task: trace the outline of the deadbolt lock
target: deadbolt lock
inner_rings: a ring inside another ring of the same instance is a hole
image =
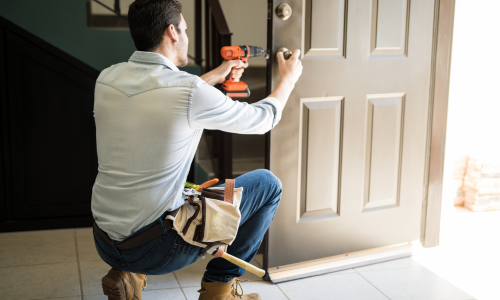
[[[287,48],[283,47],[279,49],[277,53],[282,52],[285,60],[288,60],[292,55],[294,53]]]
[[[292,14],[292,9],[289,5],[285,3],[281,3],[276,9],[276,13],[278,17],[282,20],[286,20],[289,19]]]

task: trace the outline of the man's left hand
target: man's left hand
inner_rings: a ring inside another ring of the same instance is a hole
[[[220,66],[213,70],[201,76],[204,81],[213,86],[219,83],[223,83],[233,67],[241,67],[240,69],[236,69],[233,73],[233,78],[237,83],[244,72],[244,68],[248,67],[248,62],[244,62],[240,60],[229,60],[223,62]]]

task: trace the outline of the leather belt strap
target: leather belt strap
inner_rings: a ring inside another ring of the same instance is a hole
[[[144,244],[162,235],[163,231],[161,226],[162,225],[158,224],[153,227],[138,235],[125,241],[119,243],[115,243],[116,247],[121,250],[127,250],[135,248]],[[108,239],[107,234],[98,227],[94,220],[93,225],[94,230],[100,239],[101,238],[105,242],[110,245],[112,245],[111,241]],[[163,224],[167,231],[173,228],[173,221],[169,219],[164,219]],[[168,215],[174,215],[179,211],[177,210],[175,211]]]
[[[234,189],[235,185],[235,180],[233,179],[226,179],[225,183],[225,187],[224,202],[229,202],[227,203],[233,204]]]

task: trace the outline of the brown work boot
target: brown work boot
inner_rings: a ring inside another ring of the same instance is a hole
[[[108,300],[142,300],[142,289],[147,287],[146,279],[147,275],[122,271],[115,268],[112,268],[107,275],[103,277],[101,281],[104,295],[108,296]]]
[[[200,293],[199,300],[235,300],[239,299],[246,300],[263,300],[258,294],[248,294],[244,295],[243,290],[240,283],[242,281],[234,277],[229,283],[211,282],[206,282],[202,278],[201,287],[202,287],[198,292]],[[238,289],[242,291],[240,293]]]

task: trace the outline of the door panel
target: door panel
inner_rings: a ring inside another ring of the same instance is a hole
[[[369,210],[393,207],[399,205],[399,195],[401,147],[402,137],[401,138],[403,120],[402,119],[404,103],[404,94],[390,94],[386,95],[368,95],[367,130],[366,160],[365,179],[365,199],[363,213]]]
[[[409,24],[410,0],[372,0],[371,13],[371,55],[407,55],[408,28]]]
[[[345,32],[347,19],[346,0],[314,0],[305,0],[305,14],[304,47],[302,50],[305,56],[310,57],[335,57],[340,58],[344,56],[345,50],[345,40],[346,36]],[[324,20],[330,20],[327,22]]]
[[[301,113],[299,139],[301,154],[299,154],[299,177],[300,186],[298,191],[299,199],[298,222],[302,222],[338,216],[340,164],[340,147],[343,122],[342,103],[344,98],[336,97],[301,99]],[[329,132],[324,132],[322,128],[329,128]]]
[[[284,190],[281,204],[269,232],[268,268],[281,266],[411,241],[419,239],[425,168],[434,6],[434,0],[409,1],[405,0],[389,0],[309,1],[291,0],[286,2],[292,7],[293,15],[285,21],[273,16],[272,47],[274,55],[279,48],[302,49],[303,72],[283,112],[282,120],[271,133],[270,168],[282,181]],[[280,79],[275,61],[272,70],[272,88],[276,87]],[[273,1],[273,10],[282,2]]]

